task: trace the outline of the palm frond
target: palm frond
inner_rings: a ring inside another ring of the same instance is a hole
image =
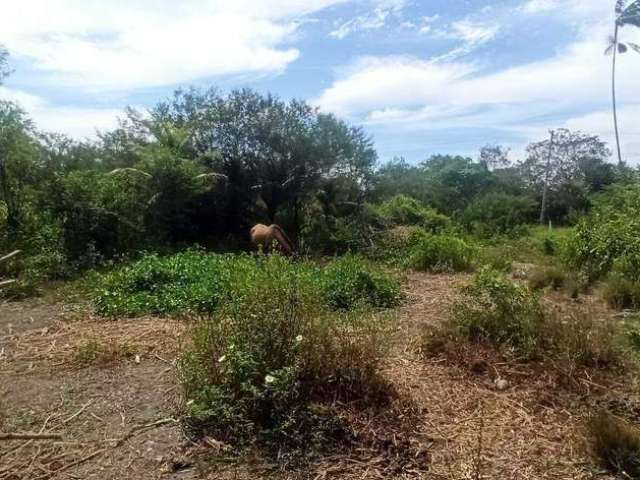
[[[224,181],[225,181],[229,178],[225,175],[220,173],[202,173],[204,174],[200,174],[195,177],[197,179],[213,179],[217,181],[219,180]]]
[[[633,25],[640,28],[640,0],[637,0],[622,10],[618,15],[618,24],[621,26],[629,25]]]
[[[615,12],[617,15],[621,15],[624,11],[626,6],[626,0],[617,0],[616,3],[615,8]]]
[[[631,48],[638,53],[640,53],[640,45],[633,43],[628,43],[627,45]]]
[[[613,43],[609,45],[604,52],[605,55],[609,55],[612,54],[614,48],[614,44]]]
[[[138,169],[130,167],[125,167],[123,168],[119,168],[115,169],[108,173],[108,175],[116,175],[124,173],[133,173],[145,176],[148,178],[152,178],[152,175],[148,173]]]

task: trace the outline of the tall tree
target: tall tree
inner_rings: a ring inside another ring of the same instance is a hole
[[[527,148],[527,157],[519,166],[522,175],[531,190],[537,195],[541,205],[545,196],[544,205],[541,209],[541,222],[551,219],[561,219],[572,210],[583,210],[589,206],[588,196],[591,192],[598,191],[615,180],[614,167],[607,162],[611,154],[605,143],[596,136],[589,135],[564,129],[551,131],[551,138],[546,140],[530,144]]]
[[[511,149],[498,145],[492,145],[488,144],[481,148],[480,153],[479,162],[487,168],[487,169],[492,170],[509,166],[510,162],[508,157]]]
[[[608,54],[613,53],[612,68],[612,94],[614,125],[616,140],[618,162],[622,165],[622,158],[620,142],[617,112],[616,89],[616,79],[617,55],[626,53],[631,48],[640,54],[640,46],[633,43],[624,43],[619,41],[619,32],[622,27],[629,25],[640,27],[640,0],[627,4],[629,0],[617,0],[615,7],[615,17],[614,34],[610,39],[610,44],[605,53]]]
[[[36,150],[32,135],[33,129],[32,123],[18,106],[10,102],[0,100],[0,198],[6,206],[8,234],[10,239],[16,234],[20,221],[20,204],[23,187],[31,172],[34,165],[33,159],[36,155]]]

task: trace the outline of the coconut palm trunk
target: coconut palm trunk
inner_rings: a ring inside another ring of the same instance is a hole
[[[614,34],[613,61],[612,59],[612,96],[613,108],[614,126],[616,141],[618,161],[620,166],[622,163],[622,158],[619,134],[618,120],[617,115],[616,88],[616,72],[617,60],[618,46],[619,24],[616,22]]]

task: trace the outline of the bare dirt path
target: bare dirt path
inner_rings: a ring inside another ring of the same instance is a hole
[[[51,439],[0,440],[0,480],[55,479],[256,478],[329,478],[524,479],[579,479],[610,478],[600,474],[581,448],[582,409],[572,408],[569,400],[556,401],[550,379],[542,375],[535,382],[521,380],[517,366],[496,365],[478,374],[437,359],[426,360],[420,353],[416,339],[425,324],[434,324],[446,318],[458,284],[466,280],[465,276],[410,274],[406,283],[407,303],[397,311],[397,344],[384,372],[403,395],[414,403],[419,413],[411,435],[427,445],[430,459],[428,470],[404,471],[396,477],[384,476],[370,465],[353,465],[349,472],[327,468],[327,460],[311,466],[308,472],[279,472],[259,463],[234,462],[216,454],[214,447],[196,447],[186,438],[176,420],[179,391],[173,366],[187,327],[182,320],[148,318],[108,321],[92,317],[85,309],[73,309],[39,301],[0,305],[0,432],[52,435]],[[508,380],[509,388],[498,392],[493,381],[497,375]],[[205,473],[201,458],[212,459]]]

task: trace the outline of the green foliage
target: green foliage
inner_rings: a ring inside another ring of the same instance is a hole
[[[616,266],[625,276],[632,280],[640,280],[640,184],[612,188],[598,198],[592,214],[577,225],[567,244],[565,259],[570,266],[584,272],[593,280],[604,277]]]
[[[435,353],[449,350],[460,351],[465,342],[490,344],[503,354],[513,355],[520,359],[537,360],[551,359],[563,363],[569,373],[579,368],[614,368],[620,371],[628,366],[628,355],[620,326],[615,322],[603,319],[583,310],[566,313],[548,313],[543,310],[538,295],[523,285],[513,282],[502,274],[486,267],[476,274],[473,283],[462,289],[461,296],[453,306],[451,318],[442,327],[425,329],[424,346],[428,352]]]
[[[239,295],[241,285],[249,291],[265,267],[270,265],[276,260],[246,255],[219,255],[193,250],[166,257],[151,254],[128,266],[103,275],[96,290],[95,306],[98,313],[109,316],[125,315],[134,316],[145,314],[212,313],[232,295]],[[354,257],[344,257],[321,269],[310,263],[295,263],[281,258],[279,266],[296,277],[298,282],[304,284],[329,306],[339,309],[352,309],[362,305],[379,308],[385,308],[398,304],[400,297],[398,282],[381,272],[375,271],[361,260]]]
[[[263,260],[250,276],[242,275],[233,280],[227,300],[213,316],[198,322],[193,331],[193,346],[180,358],[179,371],[185,394],[187,410],[194,428],[213,432],[218,438],[241,445],[253,440],[268,447],[276,454],[281,448],[305,448],[308,452],[330,439],[334,441],[345,435],[344,428],[332,413],[330,405],[337,400],[361,400],[371,397],[379,398],[386,388],[379,374],[381,361],[386,350],[384,317],[360,310],[352,313],[339,313],[328,310],[307,276],[284,258],[273,256]]]
[[[498,234],[518,234],[522,227],[535,219],[537,204],[533,199],[527,196],[510,194],[505,192],[491,192],[477,198],[466,208],[461,217],[462,223],[473,233],[482,237],[488,237]]]
[[[460,238],[448,235],[426,235],[418,239],[412,247],[408,262],[409,267],[419,271],[442,272],[454,272],[467,271],[471,269],[473,264],[473,260],[476,253],[476,248]]]
[[[628,422],[609,413],[601,412],[590,418],[588,426],[592,448],[595,455],[606,467],[615,473],[629,479],[640,479],[640,431]]]
[[[487,341],[502,348],[513,349],[526,356],[532,354],[539,344],[543,329],[543,316],[538,297],[526,288],[509,280],[498,272],[485,268],[477,273],[472,284],[462,289],[462,296],[453,307],[453,321],[456,327],[463,336],[473,341]]]
[[[244,274],[248,274],[255,265],[255,260],[248,256],[220,255],[211,255],[200,251],[192,250],[186,252],[166,257],[151,254],[132,264],[104,275],[100,281],[95,300],[96,311],[101,315],[114,316],[120,315],[135,316],[149,313],[154,314],[166,314],[184,312],[213,312],[228,291],[232,275],[238,277]]]
[[[405,195],[400,194],[381,204],[372,206],[374,210],[387,224],[396,226],[400,225],[407,226],[419,226],[433,233],[438,233],[450,226],[450,220],[449,218],[422,204],[418,201]]]
[[[354,256],[346,256],[333,262],[324,270],[323,292],[326,303],[334,309],[349,310],[358,305],[372,306],[379,308],[389,308],[399,304],[401,297],[399,283],[382,272],[376,272],[362,260]]]

